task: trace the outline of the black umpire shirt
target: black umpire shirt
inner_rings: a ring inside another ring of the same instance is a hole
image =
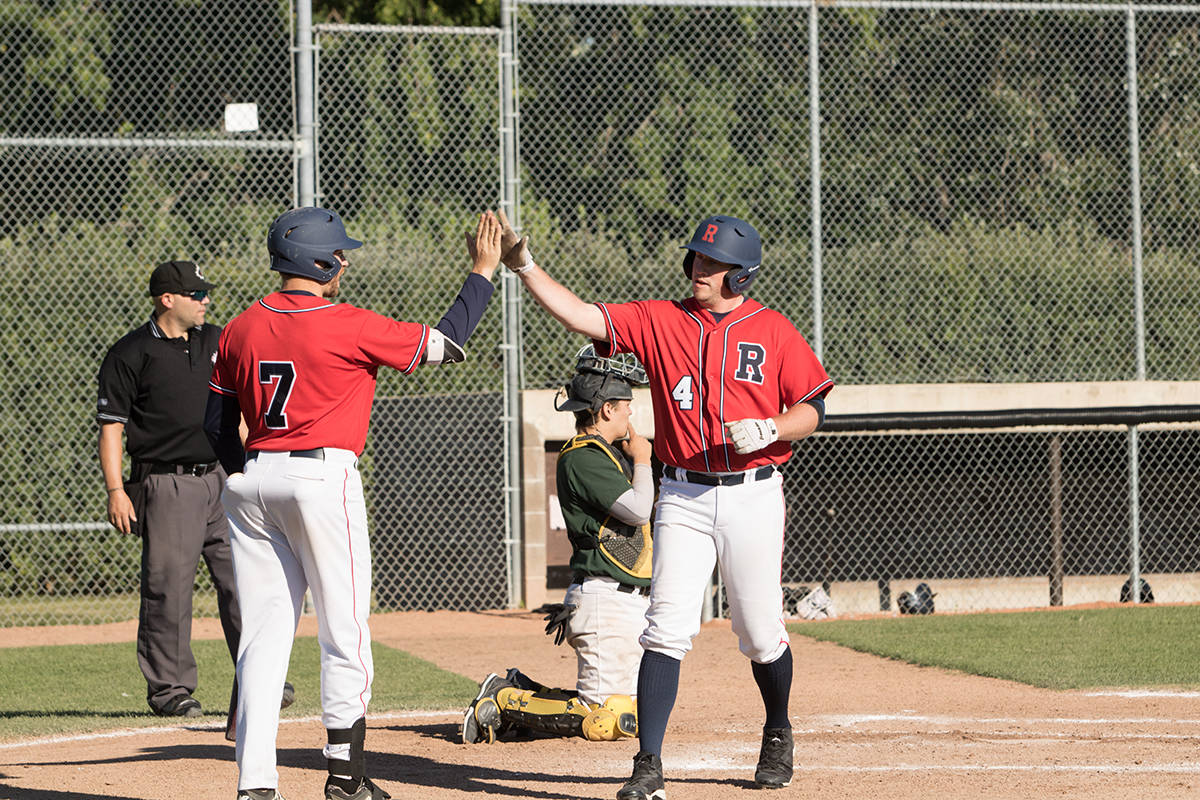
[[[191,465],[212,463],[217,459],[202,427],[221,327],[207,323],[189,330],[186,338],[168,339],[152,318],[146,324],[125,335],[110,348],[99,370],[99,390],[96,419],[98,423],[119,422],[125,424],[127,450],[133,460]]]

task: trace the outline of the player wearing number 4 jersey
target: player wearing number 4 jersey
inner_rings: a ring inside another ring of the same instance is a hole
[[[600,357],[628,351],[641,359],[649,377],[655,419],[654,452],[665,465],[655,517],[651,595],[638,680],[640,749],[630,778],[617,794],[618,800],[660,800],[666,796],[660,752],[677,691],[680,664],[699,628],[705,585],[717,565],[727,593],[732,625],[762,695],[766,716],[755,782],[766,789],[787,786],[794,772],[788,697],[792,680],[792,657],[782,615],[781,563],[784,527],[784,502],[779,468],[792,454],[790,442],[809,436],[820,425],[831,380],[802,336],[785,317],[742,294],[759,272],[761,246],[757,232],[746,222],[726,215],[703,219],[686,247],[683,269],[691,284],[691,298],[675,302],[585,303],[536,265],[527,247],[502,217],[504,262],[517,273],[537,301],[567,328],[594,339]]]
[[[281,215],[267,233],[272,269],[283,273],[282,289],[261,299],[228,324],[220,337],[205,426],[229,475],[222,501],[230,523],[233,566],[244,622],[236,668],[240,691],[236,719],[236,755],[239,771],[238,800],[279,799],[275,744],[278,725],[279,697],[306,589],[311,590],[320,641],[322,721],[328,733],[326,800],[379,800],[390,796],[365,776],[364,742],[373,671],[367,618],[371,594],[371,570],[365,501],[356,461],[365,443],[377,369],[383,364],[408,374],[421,364],[462,362],[464,344],[481,317],[492,292],[491,278],[499,262],[501,227],[492,212],[481,214],[474,238],[467,237],[473,268],[453,304],[436,327],[399,321],[334,301],[348,263],[343,252],[362,244],[348,237],[339,216],[323,208],[299,208]],[[238,436],[239,414],[248,428],[244,451]]]

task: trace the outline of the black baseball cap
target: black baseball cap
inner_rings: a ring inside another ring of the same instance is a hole
[[[180,261],[161,262],[152,272],[149,282],[149,296],[157,296],[167,293],[184,293],[200,290],[211,290],[216,286],[205,279],[197,265],[190,261]]]

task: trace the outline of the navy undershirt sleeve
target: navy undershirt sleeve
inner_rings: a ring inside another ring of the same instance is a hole
[[[217,392],[210,392],[207,403],[204,424],[204,431],[219,460],[228,475],[240,472],[244,469],[245,456],[239,433],[240,419],[240,408],[236,396],[224,395]]]
[[[825,402],[823,397],[817,397],[804,402],[810,404],[818,412],[818,422],[816,428],[819,430],[825,420],[826,412]]]
[[[490,298],[495,290],[491,281],[476,273],[469,273],[453,303],[435,327],[449,338],[461,346],[465,344],[480,320]]]

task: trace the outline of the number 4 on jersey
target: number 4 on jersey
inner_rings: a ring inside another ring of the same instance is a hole
[[[265,426],[270,429],[286,429],[288,425],[285,411],[295,380],[295,369],[292,362],[276,362],[264,361],[259,363],[258,377],[259,383],[266,384],[277,381],[264,417]]]
[[[692,377],[689,375],[684,375],[676,384],[671,392],[671,396],[677,403],[681,410],[692,410],[694,402],[694,395],[692,385]]]

